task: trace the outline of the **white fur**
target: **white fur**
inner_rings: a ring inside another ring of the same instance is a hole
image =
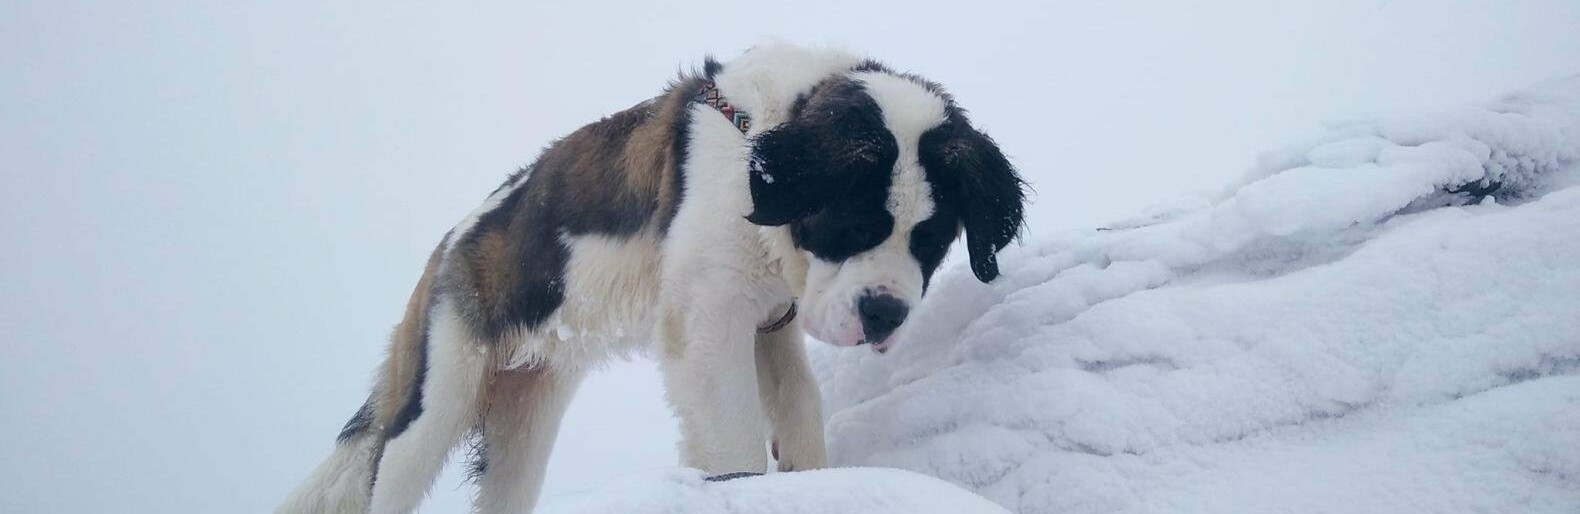
[[[793,104],[799,96],[809,91],[822,80],[850,69],[862,61],[858,56],[838,49],[812,49],[771,40],[753,47],[729,64],[714,80],[720,91],[737,108],[745,110],[752,118],[752,135],[785,122]]]
[[[896,220],[896,233],[909,233],[909,228],[931,216],[934,208],[931,191],[918,157],[919,138],[927,131],[942,124],[945,120],[947,106],[942,98],[915,82],[888,74],[873,72],[852,73],[852,78],[864,84],[867,94],[873,98],[882,111],[885,124],[897,142],[898,153],[887,207]]]
[[[367,512],[369,500],[369,488],[368,477],[371,476],[376,436],[363,435],[337,445],[333,454],[318,467],[311,476],[288,497],[276,510],[276,514]]]
[[[529,513],[538,499],[542,480],[562,418],[584,373],[580,370],[528,369],[501,373],[493,385],[495,395],[483,418],[484,455],[487,469],[478,477],[479,492],[473,509],[480,513]]]
[[[756,361],[760,397],[770,423],[772,441],[778,449],[778,471],[810,470],[825,467],[827,462],[821,395],[807,361],[803,334],[793,324],[776,332],[757,335],[755,343]]]
[[[412,512],[428,491],[450,451],[476,422],[480,388],[491,364],[488,345],[474,339],[470,328],[460,317],[449,299],[440,297],[433,307],[428,352],[427,374],[423,384],[422,412],[403,433],[387,442],[374,484],[371,505],[372,514],[402,514]]]
[[[649,341],[659,286],[660,245],[652,233],[644,233],[626,240],[596,235],[573,236],[561,235],[561,241],[570,251],[565,270],[565,302],[537,330],[520,334],[505,342],[510,351],[503,368],[510,369],[531,363],[569,371],[583,371],[600,366],[610,355],[626,355],[642,350],[642,346]]]
[[[686,202],[679,207],[664,246],[659,339],[663,345],[661,357],[668,399],[680,418],[682,463],[716,473],[739,471],[766,471],[767,423],[758,393],[753,352],[754,328],[787,306],[793,298],[786,282],[770,268],[768,254],[756,228],[742,220],[752,207],[745,169],[749,152],[745,138],[717,112],[701,105],[694,107],[688,151]]]

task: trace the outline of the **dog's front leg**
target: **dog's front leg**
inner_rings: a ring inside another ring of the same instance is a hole
[[[693,301],[682,307],[666,309],[661,334],[663,346],[661,361],[668,399],[680,420],[681,433],[680,452],[683,465],[699,468],[710,474],[766,471],[766,421],[760,402],[754,363],[754,318],[739,315],[741,302],[720,303]]]
[[[804,339],[797,323],[792,323],[779,330],[756,336],[756,360],[760,394],[772,429],[772,438],[777,455],[779,472],[815,469],[825,467],[827,461],[820,392],[806,360]]]

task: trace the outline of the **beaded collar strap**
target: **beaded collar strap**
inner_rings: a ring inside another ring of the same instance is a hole
[[[717,110],[739,130],[744,134],[750,129],[751,123],[750,117],[730,104],[722,95],[714,82],[710,80],[704,83],[692,99],[696,102],[711,106]]]

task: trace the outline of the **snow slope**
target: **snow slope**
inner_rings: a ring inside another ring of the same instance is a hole
[[[1021,513],[1144,512],[1580,512],[1580,186],[1580,76],[1506,96],[1484,106],[1439,114],[1341,123],[1312,141],[1269,155],[1246,178],[1217,195],[1190,199],[1102,230],[1033,237],[1001,258],[1005,275],[990,286],[979,285],[962,266],[943,274],[888,355],[813,346],[813,361],[824,387],[833,465],[901,468],[943,478]]]

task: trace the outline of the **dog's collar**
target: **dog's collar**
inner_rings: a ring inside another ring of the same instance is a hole
[[[710,80],[705,82],[693,97],[693,101],[710,106],[717,110],[739,130],[744,134],[750,129],[751,121],[750,117],[745,113],[729,103],[718,90],[715,82]],[[792,306],[792,314],[794,310]]]
[[[779,331],[791,323],[796,318],[797,312],[797,303],[793,299],[789,306],[783,315],[776,321],[770,324],[758,327],[757,330],[759,334],[767,334]]]

